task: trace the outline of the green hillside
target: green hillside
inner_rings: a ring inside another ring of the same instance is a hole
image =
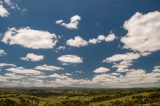
[[[57,89],[12,89],[8,89],[6,90],[4,89],[0,91],[0,106],[160,106],[160,89],[106,89]]]

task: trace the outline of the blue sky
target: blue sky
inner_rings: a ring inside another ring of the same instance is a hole
[[[87,87],[132,87],[160,87],[160,30],[160,0],[136,0],[132,1],[126,0],[88,0],[84,1],[78,0],[22,0],[0,0],[0,83],[2,87],[9,86],[19,86],[30,87],[34,86],[39,87],[53,87],[64,86]]]

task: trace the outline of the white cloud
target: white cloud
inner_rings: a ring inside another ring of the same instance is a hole
[[[11,80],[15,79],[13,80],[19,80],[25,77],[21,75],[17,75],[14,73],[5,73],[5,77],[8,79],[13,79]]]
[[[92,80],[94,82],[107,82],[111,80],[110,77],[112,76],[110,74],[106,74],[102,73],[104,74],[99,74],[94,76]],[[114,77],[116,77],[115,75]]]
[[[17,28],[8,28],[10,29],[6,32],[5,33],[3,39],[2,37],[2,42],[7,43],[5,44],[16,45],[14,44],[20,45],[27,48],[38,49],[46,49],[53,48],[54,45],[55,47],[57,40],[55,39],[57,39],[55,34],[52,34],[46,31],[36,30],[34,30],[28,27],[24,27],[26,28],[15,29]]]
[[[35,68],[36,70],[49,71],[55,71],[61,70],[65,69],[60,67],[48,65],[44,64],[45,65],[37,66]]]
[[[116,37],[114,33],[110,33],[110,34],[106,36],[104,35],[98,35],[98,37],[96,38],[89,39],[88,43],[91,44],[95,44],[100,43],[104,41],[109,42],[114,41]]]
[[[97,88],[101,87],[108,88],[122,88],[141,87],[158,87],[160,84],[159,85],[160,77],[160,73],[156,72],[152,72],[148,73],[147,74],[145,70],[140,69],[134,70],[136,69],[131,69],[127,72],[123,74],[119,73],[114,73],[116,72],[110,73],[105,73],[97,74],[90,79],[76,79],[72,78],[70,74],[66,75],[65,73],[63,74],[57,74],[55,73],[47,76],[42,74],[38,72],[34,72],[37,71],[32,69],[25,69],[21,67],[16,67],[18,68],[11,68],[7,71],[13,72],[11,73],[6,73],[4,76],[0,75],[0,82],[1,86],[7,86],[9,85],[13,87],[14,86],[20,86],[18,85],[29,87],[58,87],[62,86],[77,87],[90,87]],[[48,80],[44,79],[46,78],[50,79]]]
[[[31,74],[36,75],[43,74],[41,72],[33,69],[26,69],[22,67],[14,67],[16,68],[12,68],[6,69],[6,70],[16,74],[30,74],[33,75]]]
[[[124,23],[124,28],[129,32],[125,36],[121,38],[121,42],[124,43],[124,48],[131,49],[131,50],[140,52],[142,55],[146,55],[150,53],[155,52],[160,50],[160,18],[160,12],[158,11],[154,11],[156,12],[150,12],[146,14],[143,14],[138,12],[134,14],[131,18]]]
[[[58,56],[57,60],[63,63],[72,64],[76,64],[83,63],[83,59],[80,57],[76,55],[63,55],[59,57]]]
[[[12,80],[19,80],[24,77],[20,75],[16,75],[12,73],[7,73],[3,76],[0,75],[0,77],[1,81],[0,79],[1,86],[5,86],[6,88],[6,85],[14,85],[10,83],[9,80],[11,81]],[[9,84],[3,85],[2,82],[7,83]]]
[[[65,27],[69,29],[78,29],[78,25],[80,20],[81,20],[81,17],[78,15],[76,15],[70,18],[70,22],[68,23],[66,23],[62,20],[58,20],[57,19],[56,24],[58,24]]]
[[[156,73],[160,73],[160,66],[155,66],[153,70],[152,71]]]
[[[9,13],[6,8],[2,7],[4,6],[0,4],[0,16],[2,17],[6,17],[10,14]]]
[[[116,72],[117,71],[118,72],[126,72],[130,70],[128,68],[131,66],[133,61],[121,61],[119,62],[114,62],[112,67],[117,68]]]
[[[107,57],[107,58],[103,60],[103,62],[112,63],[113,63],[113,67],[116,68],[117,68],[117,72],[124,72],[128,71],[129,66],[131,66],[134,59],[135,60],[139,58],[140,58],[141,55],[137,53],[135,53],[129,52],[131,53],[120,54],[116,54],[110,57]]]
[[[76,38],[72,39],[67,40],[66,44],[70,46],[77,47],[86,46],[90,44],[94,44],[94,45],[98,43],[100,43],[104,41],[109,42],[113,41],[116,37],[115,38],[115,34],[112,33],[107,36],[103,35],[98,35],[97,38],[88,39],[90,40],[88,41],[85,40],[79,36],[75,36],[75,37]]]
[[[80,37],[81,36],[77,36],[73,39],[71,39],[67,40],[66,44],[70,46],[76,47],[87,46],[88,44],[88,42]]]
[[[89,43],[92,44],[97,44],[98,40],[94,38],[93,39],[89,39]]]
[[[71,78],[70,77],[66,75],[62,75],[58,74],[54,73],[56,74],[49,75],[48,77],[54,79],[51,81],[47,83],[51,86],[70,86],[71,86],[79,82],[78,81],[78,80]],[[53,85],[53,84],[54,84],[55,85]]]
[[[12,9],[16,9],[22,12],[26,11],[26,9],[23,9],[19,8],[19,7],[16,3],[15,4],[13,0],[0,0],[0,16],[3,17],[8,17],[9,13],[10,14],[6,8],[3,6],[6,6]]]
[[[58,20],[57,19],[56,24],[62,24],[63,22],[63,20]]]
[[[119,73],[114,72],[112,73],[111,74],[111,75],[116,76],[123,76]]]
[[[70,76],[74,75],[70,73],[65,73],[63,75]]]
[[[99,40],[100,42],[105,40],[105,36],[103,35],[99,35],[97,38],[98,42]]]
[[[16,65],[12,64],[4,63],[0,63],[0,67],[8,67],[6,66],[16,67]]]
[[[47,77],[49,77],[62,79],[67,78],[69,76],[62,75],[55,73],[56,74],[52,74]]]
[[[108,35],[105,39],[106,42],[110,42],[114,40],[115,40],[116,37],[115,34],[112,33]]]
[[[4,3],[8,5],[11,9],[16,9],[20,10],[20,9],[17,4],[12,1],[14,0],[3,0],[2,3]]]
[[[45,58],[44,57],[43,55],[37,55],[32,53],[28,53],[25,57],[20,58],[21,60],[28,61],[41,61]]]
[[[0,49],[0,56],[3,56],[7,54],[3,49]]]
[[[97,73],[105,73],[110,71],[110,69],[102,67],[100,67],[96,69],[92,72]]]
[[[80,71],[75,71],[75,73],[76,73],[80,74],[84,72]]]
[[[139,58],[140,56],[140,54],[136,53],[135,53],[129,52],[131,53],[121,54],[116,54],[110,57],[108,57],[104,60],[102,61],[104,62],[108,62],[108,63],[112,62],[125,61],[131,61]]]
[[[112,74],[103,74],[95,75],[92,80],[92,84],[94,83],[99,85],[99,86],[107,88],[106,87],[116,88],[114,87],[118,88],[122,88],[139,87],[150,87],[154,85],[155,86],[160,86],[156,84],[159,83],[160,77],[159,78],[160,74],[158,73],[146,73],[144,70],[140,69],[134,70],[136,69],[130,69],[125,75],[119,74],[119,73],[114,75],[114,74],[110,73]],[[119,86],[120,85],[122,86]]]
[[[60,46],[55,49],[57,50],[63,50],[67,47],[63,46]]]

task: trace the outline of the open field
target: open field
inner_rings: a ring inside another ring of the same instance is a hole
[[[31,89],[23,88],[19,89],[15,88],[2,88],[0,91],[0,106],[160,106],[160,89],[156,88],[144,89],[140,88],[136,89],[89,89],[81,88],[83,89],[69,88],[29,88]]]

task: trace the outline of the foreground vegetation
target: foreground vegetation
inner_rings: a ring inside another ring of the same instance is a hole
[[[3,88],[5,89],[0,89],[0,106],[160,106],[160,89],[156,88],[148,89],[102,89],[87,89],[63,88],[56,88],[58,89],[52,88],[32,88],[28,89],[22,88],[24,89],[10,88]]]

